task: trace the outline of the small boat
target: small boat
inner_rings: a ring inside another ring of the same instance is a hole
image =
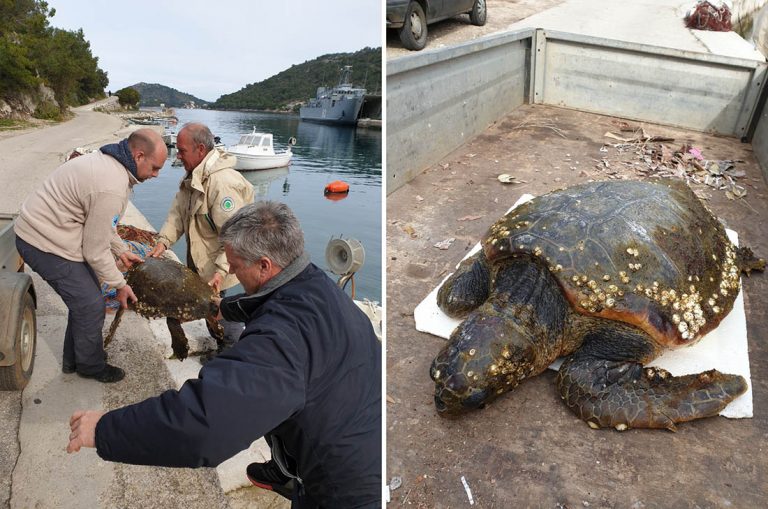
[[[291,149],[287,148],[279,152],[275,152],[273,144],[273,135],[270,133],[258,133],[254,127],[253,133],[242,135],[238,143],[234,145],[227,147],[226,151],[236,156],[237,161],[234,167],[237,170],[258,170],[281,167],[289,165],[292,155]],[[295,139],[291,138],[288,143],[293,146]]]
[[[166,128],[162,136],[163,141],[167,147],[175,147],[177,140],[177,133],[172,129]]]

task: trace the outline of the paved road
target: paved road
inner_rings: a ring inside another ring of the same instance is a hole
[[[0,195],[0,212],[17,212],[23,200],[31,190],[58,166],[75,147],[96,147],[118,139],[123,121],[118,117],[92,111],[94,104],[76,110],[76,116],[71,120],[49,127],[31,130],[16,136],[0,139],[0,183],[3,187],[3,191]]]

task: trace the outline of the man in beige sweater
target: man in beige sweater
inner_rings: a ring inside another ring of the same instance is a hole
[[[139,129],[117,144],[105,145],[98,151],[69,160],[54,171],[40,187],[25,199],[16,222],[17,248],[27,264],[45,280],[62,298],[69,310],[63,349],[62,371],[108,383],[120,381],[124,376],[124,370],[106,363],[102,332],[105,315],[105,307],[100,281],[117,288],[117,298],[123,307],[127,307],[127,300],[136,301],[136,297],[115,263],[114,254],[127,268],[142,259],[129,251],[116,233],[116,226],[125,211],[131,189],[135,184],[157,176],[168,155],[160,134],[150,129]]]
[[[241,207],[254,201],[253,185],[234,169],[236,157],[215,147],[213,135],[208,127],[199,123],[188,123],[180,130],[177,137],[178,158],[186,171],[165,222],[160,231],[158,244],[148,256],[159,256],[182,237],[187,239],[187,265],[224,296],[225,290],[239,284],[236,276],[229,273],[229,266],[223,246],[219,239],[219,232],[224,223]],[[237,341],[243,329],[243,324],[221,320],[225,337],[216,339],[219,351]],[[201,356],[201,362],[205,362],[217,353]]]

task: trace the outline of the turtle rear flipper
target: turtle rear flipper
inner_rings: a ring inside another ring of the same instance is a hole
[[[643,367],[640,363],[631,361],[615,361],[591,358],[577,354],[564,361],[557,376],[557,386],[561,397],[576,414],[593,428],[612,427],[621,430],[632,428],[664,428],[676,432],[675,424],[716,415],[729,403],[748,389],[742,376],[721,373],[715,370],[684,376],[674,376],[660,368]]]
[[[455,317],[461,317],[478,307],[488,298],[490,291],[490,272],[488,264],[482,250],[479,253],[461,262],[458,268],[444,283],[438,291],[437,300],[439,306],[447,315]]]
[[[745,246],[736,248],[736,263],[740,270],[748,275],[749,275],[752,270],[760,271],[761,272],[765,270],[766,263],[764,259],[756,257],[751,249]]]
[[[189,349],[188,342],[188,338],[187,338],[179,320],[171,317],[167,317],[166,322],[171,335],[172,341],[171,346],[175,356],[181,361],[187,358]]]
[[[120,306],[117,311],[114,318],[109,330],[108,334],[104,341],[104,348],[110,343],[113,338],[120,323],[122,316],[124,312],[124,307]]]

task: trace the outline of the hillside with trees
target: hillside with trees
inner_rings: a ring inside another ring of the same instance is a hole
[[[294,65],[278,74],[258,83],[249,84],[239,91],[222,96],[209,107],[216,109],[247,109],[269,111],[296,111],[302,103],[315,96],[317,88],[321,86],[331,87],[337,85],[341,68],[347,65],[352,65],[352,83],[357,87],[366,88],[369,94],[381,94],[381,69],[382,55],[381,48],[366,48],[353,53],[326,54],[310,61]]]
[[[205,105],[210,102],[198,98],[194,96],[160,84],[142,82],[129,86],[138,92],[141,98],[139,105],[143,107],[150,106],[159,106],[163,104],[167,107],[182,107],[193,101],[197,107]]]
[[[0,117],[11,118],[22,118],[30,114],[40,118],[59,118],[69,106],[80,105],[104,96],[104,90],[108,83],[107,73],[98,67],[98,58],[91,53],[90,43],[86,40],[82,29],[75,31],[58,29],[51,26],[49,20],[55,16],[55,9],[50,9],[45,1],[39,0],[15,0],[11,1],[0,1]]]

